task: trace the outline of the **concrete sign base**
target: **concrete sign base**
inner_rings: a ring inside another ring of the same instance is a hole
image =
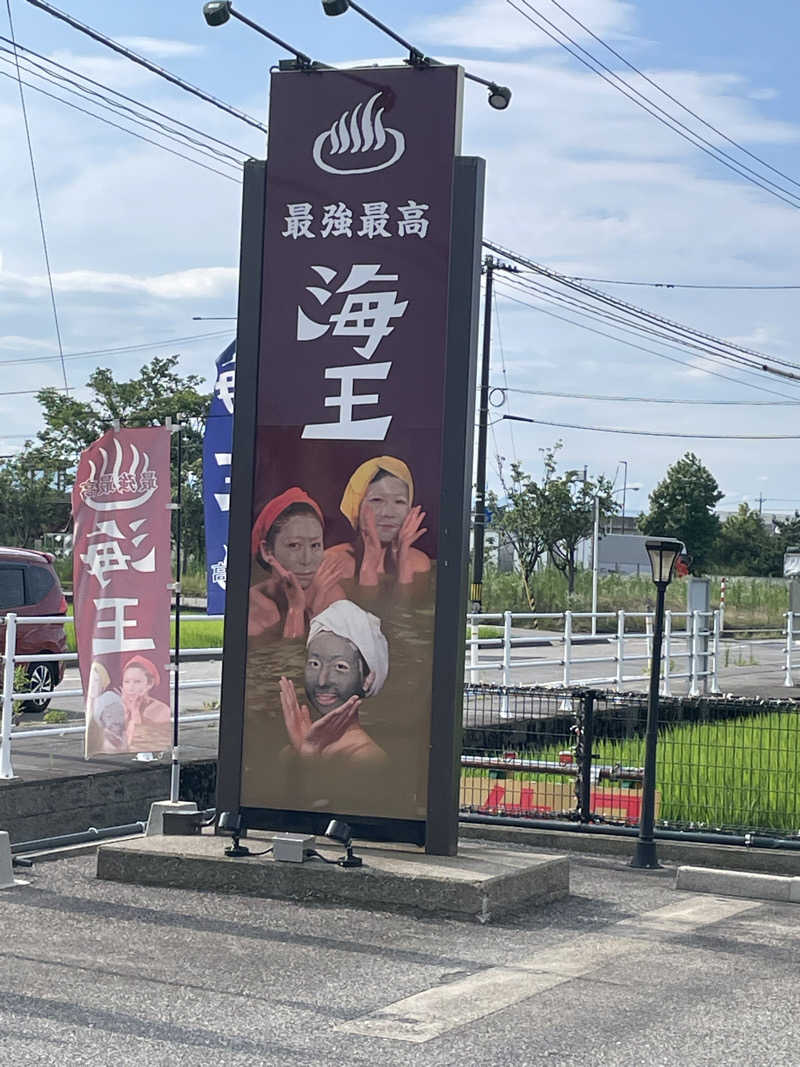
[[[270,855],[230,858],[223,855],[229,839],[206,833],[192,837],[156,836],[101,846],[98,851],[97,876],[102,879],[144,885],[241,894],[319,904],[338,904],[374,910],[404,910],[486,922],[504,913],[519,910],[566,896],[569,892],[569,867],[567,857],[524,852],[473,842],[463,842],[456,857],[434,857],[417,850],[354,843],[355,853],[364,859],[361,867],[348,869],[314,858],[302,863],[276,863]],[[344,849],[317,838],[317,846],[327,860],[338,860]],[[271,834],[245,839],[252,853],[270,848]]]

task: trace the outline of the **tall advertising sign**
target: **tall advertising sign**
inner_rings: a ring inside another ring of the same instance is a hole
[[[236,410],[218,805],[243,811],[247,825],[320,831],[334,814],[370,836],[424,843],[432,851],[453,851],[454,841],[431,843],[431,789],[446,791],[455,821],[454,750],[462,700],[457,651],[463,656],[463,536],[468,500],[471,383],[474,379],[474,300],[479,270],[480,160],[466,216],[467,241],[456,227],[462,70],[444,67],[273,73],[265,202],[254,173],[246,174],[239,323]],[[447,421],[448,405],[461,419]]]
[[[170,748],[172,736],[169,694],[170,630],[170,431],[163,427],[109,431],[82,453],[71,498],[74,527],[74,611],[80,670],[86,701],[85,757],[99,754],[158,751]]]
[[[228,547],[228,525],[230,494],[230,477],[236,366],[235,341],[225,348],[216,361],[216,377],[213,397],[205,428],[203,447],[203,494],[207,573],[207,614],[223,614],[225,610],[225,599]]]

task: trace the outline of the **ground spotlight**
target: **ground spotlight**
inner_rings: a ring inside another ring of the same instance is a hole
[[[240,837],[246,833],[243,818],[240,811],[234,812],[222,811],[217,824],[217,834],[233,837],[232,845],[225,849],[225,856],[238,857],[250,855],[250,850],[245,846],[240,846]]]
[[[205,19],[209,26],[215,27],[225,24],[230,18],[232,5],[231,0],[210,0],[210,2],[205,3],[203,7],[203,12]]]
[[[340,820],[333,819],[329,823],[324,833],[325,836],[344,845],[346,850],[345,856],[337,861],[339,866],[347,868],[360,867],[363,863],[362,859],[353,854],[352,845],[352,833],[350,825]]]
[[[511,90],[507,87],[501,86],[493,83],[489,85],[489,92],[488,101],[491,107],[498,110],[505,110],[509,105],[511,97]]]
[[[323,8],[326,15],[335,16],[343,14],[348,10],[349,4],[349,0],[322,0]]]

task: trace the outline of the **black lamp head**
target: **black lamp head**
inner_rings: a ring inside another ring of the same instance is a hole
[[[346,846],[349,845],[352,839],[352,833],[350,825],[343,821],[334,819],[329,822],[329,823],[323,835]]]
[[[203,7],[203,14],[208,25],[214,27],[222,25],[230,19],[232,4],[231,0],[209,0]]]
[[[349,9],[349,0],[322,0],[323,8],[326,15],[335,16],[343,14]]]
[[[507,87],[502,86],[492,83],[489,87],[489,94],[488,101],[491,107],[498,110],[505,110],[509,105],[511,97],[511,90]]]
[[[235,837],[240,836],[243,828],[243,820],[241,812],[222,811],[220,814],[217,825],[217,830],[218,834]]]

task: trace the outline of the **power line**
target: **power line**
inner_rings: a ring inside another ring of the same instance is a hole
[[[655,338],[661,344],[680,351],[688,350],[700,353],[702,359],[725,366],[732,364],[744,374],[760,378],[764,366],[757,366],[746,356],[729,352],[724,348],[725,342],[715,341],[710,344],[696,339],[696,335],[687,328],[678,324],[663,327],[658,319],[645,312],[630,318],[625,312],[618,314],[557,291],[530,280],[509,279],[509,284],[522,291],[559,306],[565,305],[567,309],[581,316],[613,325],[624,332],[632,332],[640,336]],[[774,370],[775,374],[788,380],[791,384],[800,383],[800,376],[782,371]],[[636,319],[643,319],[643,323]]]
[[[755,161],[796,186],[800,187],[800,183],[751,151],[706,120],[665,89],[658,83],[633,64],[604,40],[595,33],[556,0],[550,0],[553,4],[582,29],[630,69],[664,96],[711,131],[721,137],[728,143]]]
[[[497,339],[500,352],[502,373],[505,387],[508,389],[508,375],[505,360],[500,317],[497,298],[496,290],[493,295],[494,301],[495,320],[497,325]],[[518,462],[518,458],[513,430],[513,427],[509,427],[510,437],[514,462]]]
[[[573,319],[534,305],[527,301],[512,296],[507,293],[503,293],[504,298],[536,311],[539,313],[624,345],[633,349],[647,353],[691,369],[697,369],[697,365],[645,346],[629,341],[614,334],[577,322]],[[785,399],[787,395],[770,388],[743,381],[720,372],[706,368],[700,368],[706,373],[726,381]],[[597,321],[596,317],[582,312],[574,312],[583,317]],[[625,332],[635,333],[635,330],[625,330]]]
[[[81,80],[154,114],[201,136],[208,140],[233,151],[246,158],[250,153],[190,124],[184,122],[126,94],[88,76],[64,64],[58,62],[32,49],[17,42],[18,49],[41,60],[50,67],[54,67],[74,75]],[[0,35],[0,39],[6,43],[11,43],[8,39]]]
[[[570,280],[578,282],[586,282],[604,284],[672,289],[735,291],[775,291],[796,290],[800,289],[800,285],[789,284],[779,285],[761,285],[747,284],[743,285],[725,284],[702,284],[663,282],[655,282],[586,277],[569,275]]]
[[[181,130],[170,127],[159,120],[138,112],[124,104],[120,104],[56,72],[51,72],[41,65],[25,59],[26,65],[22,68],[28,77],[34,77],[93,106],[98,107],[167,139],[173,143],[202,155],[226,166],[232,166],[238,173],[243,160],[235,157],[213,145],[200,141]],[[40,88],[35,82],[25,81],[31,87]],[[9,50],[0,47],[0,53],[11,54]],[[12,63],[1,54],[0,61]],[[54,97],[66,103],[61,97]]]
[[[27,111],[15,43],[15,36],[11,6],[11,0],[6,0],[6,5],[11,37],[16,63],[18,88],[31,170],[45,264],[46,268],[56,336],[65,390],[69,395],[69,386],[64,358],[62,340],[49,256],[44,219],[39,189]]]
[[[127,133],[131,136],[155,146],[168,153],[181,158],[237,184],[241,184],[239,179],[175,150],[112,121],[62,98],[32,83],[25,81],[24,83],[37,92],[108,125]],[[12,78],[12,76],[0,70],[0,76]]]
[[[537,424],[553,427],[607,433],[668,438],[724,440],[800,440],[800,434],[774,435],[726,435],[695,433],[684,433],[666,432],[607,427],[590,426],[544,420],[506,414],[502,419]]]
[[[64,354],[63,359],[76,359],[126,354],[154,348],[164,347],[175,344],[188,344],[221,337],[229,337],[232,330],[226,330],[194,335],[188,335],[183,337],[169,338],[162,341],[143,342],[139,344],[92,350],[86,350]],[[8,360],[0,360],[0,365],[14,365],[47,362],[61,357],[57,356],[43,356],[41,357],[27,357]]]
[[[610,402],[630,402],[675,405],[718,406],[752,406],[756,407],[787,406],[800,406],[800,400],[755,401],[745,400],[711,400],[643,397],[637,396],[610,395],[557,392],[506,387],[495,387],[493,391],[499,388],[501,392],[553,398],[574,399]]]
[[[606,305],[617,311],[671,333],[690,337],[695,345],[700,341],[709,343],[727,359],[735,359],[742,362],[742,357],[750,357],[749,364],[754,369],[790,378],[796,377],[770,365],[777,364],[800,372],[800,364],[763,353],[722,339],[622,300],[609,294],[572,281],[564,275],[545,267],[518,253],[512,252],[484,238],[483,245],[527,267],[551,281],[590,299]],[[533,284],[528,279],[527,284]]]
[[[505,0],[509,5],[552,40],[594,73],[662,124],[727,168],[792,207],[800,208],[800,197],[732,157],[666,111],[618,75],[548,19],[527,0],[519,0],[587,57],[588,61],[546,29],[542,24],[520,8],[511,0]]]
[[[136,53],[118,42],[74,18],[70,15],[41,0],[25,0],[30,4],[65,22],[70,26],[171,83],[266,134],[267,127],[251,116],[224,102]]]

